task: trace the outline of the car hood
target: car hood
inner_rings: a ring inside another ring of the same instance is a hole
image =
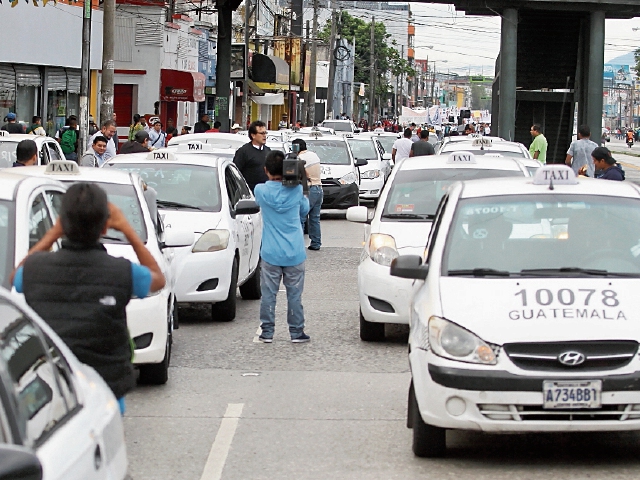
[[[421,222],[408,221],[402,222],[388,221],[380,222],[376,232],[372,230],[372,233],[380,233],[390,235],[395,239],[396,247],[400,255],[417,254],[422,255],[426,247],[428,237],[433,223],[429,221]]]
[[[165,230],[177,230],[190,231],[201,234],[208,230],[217,228],[221,221],[222,217],[221,212],[208,212],[190,211],[170,209],[159,209],[160,213],[164,223]]]
[[[134,263],[140,263],[135,252],[130,244],[114,244],[108,243],[103,245],[109,254],[114,257],[121,257],[126,259]]]
[[[443,317],[469,330],[485,340],[500,345],[513,342],[541,342],[550,341],[640,339],[640,301],[637,294],[640,287],[640,279],[561,278],[509,279],[454,277],[441,277],[439,285]]]

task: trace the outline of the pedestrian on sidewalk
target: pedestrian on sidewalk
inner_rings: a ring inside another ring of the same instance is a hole
[[[158,118],[153,125],[153,129],[148,132],[149,136],[149,147],[153,149],[165,148],[167,135],[162,129],[162,123]]]
[[[321,207],[323,200],[323,193],[321,181],[321,163],[320,159],[316,153],[307,150],[307,146],[305,141],[301,139],[294,139],[291,144],[299,145],[300,150],[297,157],[305,162],[305,169],[309,184],[309,207],[308,218],[309,224],[308,229],[309,237],[311,242],[308,249],[314,251],[320,250],[321,244],[321,234],[320,217]],[[301,219],[303,226],[306,221],[308,215],[303,215]]]
[[[420,133],[420,141],[413,143],[410,150],[409,157],[431,155],[435,155],[435,150],[433,146],[429,141],[429,130],[425,128]]]
[[[237,149],[232,162],[237,166],[245,179],[248,185],[253,192],[257,184],[266,182],[268,178],[265,172],[265,162],[267,154],[270,152],[270,148],[266,146],[267,133],[266,124],[259,120],[251,123],[248,132],[250,142]]]
[[[116,123],[112,120],[106,120],[102,125],[101,130],[97,132],[91,137],[89,141],[88,148],[91,148],[93,141],[97,136],[101,136],[105,137],[108,141],[106,150],[104,156],[105,161],[116,156],[117,155],[116,144],[118,140]]]
[[[146,131],[142,130],[135,133],[133,140],[127,142],[121,147],[120,154],[143,153],[149,153],[149,135]]]
[[[546,139],[541,130],[541,126],[537,124],[533,124],[530,130],[533,140],[530,146],[529,151],[532,157],[538,160],[541,164],[546,164],[546,160],[548,147],[548,143]]]
[[[625,174],[622,168],[611,155],[611,152],[605,147],[597,147],[592,153],[592,158],[596,171],[600,170],[600,174],[596,174],[596,178],[619,181],[625,180]]]
[[[270,151],[266,158],[264,169],[268,178],[267,182],[255,186],[255,196],[262,213],[263,227],[261,251],[261,303],[260,310],[261,332],[259,340],[264,343],[272,343],[275,327],[276,300],[281,280],[286,288],[287,302],[287,320],[292,343],[305,343],[311,339],[304,331],[304,313],[301,299],[304,286],[306,254],[303,231],[300,220],[301,216],[306,216],[309,210],[309,201],[303,194],[303,186],[287,187],[282,184],[284,154],[280,151]]]
[[[581,125],[578,129],[577,136],[577,140],[572,142],[567,152],[565,163],[573,169],[576,175],[578,175],[583,166],[586,166],[586,175],[593,178],[594,174],[594,166],[591,155],[598,145],[590,139],[591,135],[590,129],[588,125]]]
[[[124,413],[124,395],[135,387],[135,376],[132,361],[133,348],[127,327],[126,307],[132,297],[142,298],[164,287],[165,279],[155,260],[119,209],[108,202],[106,193],[97,184],[82,182],[71,185],[63,197],[59,217],[55,224],[31,250],[14,273],[13,284],[17,292],[24,293],[27,302],[53,329],[69,347],[80,361],[94,368],[104,379],[119,401],[121,412]],[[98,239],[110,228],[122,232],[136,253],[139,265],[126,259],[109,255]],[[48,251],[64,236],[61,248],[53,252]]]

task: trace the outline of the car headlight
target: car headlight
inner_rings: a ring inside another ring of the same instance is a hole
[[[374,169],[375,170],[370,170],[362,172],[361,174],[361,178],[364,179],[374,179],[380,177],[380,170]]]
[[[491,346],[469,331],[443,318],[432,316],[429,320],[428,327],[429,345],[435,354],[448,359],[464,362],[482,364],[495,365],[497,361],[496,356]]]
[[[370,235],[368,246],[368,251],[369,255],[374,262],[384,266],[389,266],[393,260],[399,256],[398,252],[396,248],[395,240],[392,236],[384,234],[374,234],[376,233]]]
[[[229,242],[230,234],[228,230],[207,230],[196,242],[192,249],[192,253],[205,252],[213,252],[223,250],[227,248]]]
[[[356,174],[354,172],[350,172],[345,175],[339,179],[340,184],[345,185],[353,183],[355,183],[357,180]]]

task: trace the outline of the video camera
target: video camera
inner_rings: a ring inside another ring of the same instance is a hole
[[[294,187],[301,184],[303,187],[303,191],[306,195],[309,189],[307,176],[305,168],[305,161],[298,158],[298,154],[300,145],[292,144],[292,151],[286,155],[283,161],[283,177],[282,184],[287,187]]]

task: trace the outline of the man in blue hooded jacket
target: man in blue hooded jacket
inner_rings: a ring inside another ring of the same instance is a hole
[[[311,339],[304,331],[304,314],[301,299],[304,286],[306,252],[303,232],[300,220],[301,216],[306,216],[309,210],[309,201],[303,194],[302,185],[287,187],[282,184],[284,154],[279,151],[270,151],[266,158],[264,170],[269,180],[265,183],[256,185],[254,194],[261,209],[264,224],[263,228],[261,252],[261,291],[262,295],[260,311],[261,329],[260,342],[271,343],[274,336],[276,299],[281,279],[285,285],[288,303],[287,320],[292,343],[305,343]]]

